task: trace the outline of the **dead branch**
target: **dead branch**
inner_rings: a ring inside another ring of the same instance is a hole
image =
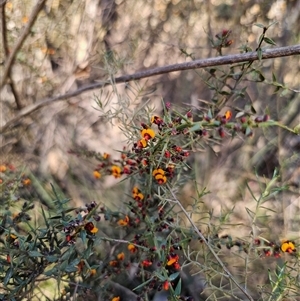
[[[79,95],[85,92],[100,88],[115,83],[124,83],[140,79],[172,72],[216,66],[245,62],[251,62],[259,59],[257,52],[250,52],[248,53],[238,54],[198,60],[165,66],[147,70],[128,75],[124,75],[113,79],[113,80],[98,82],[90,85],[84,86],[75,91],[41,100],[24,108],[13,118],[0,128],[0,134],[18,122],[22,118],[43,107],[49,105],[54,102],[62,100],[66,100]],[[300,45],[289,46],[265,50],[262,55],[262,59],[268,59],[280,57],[291,56],[300,54]]]
[[[43,8],[46,1],[47,0],[38,0],[38,1],[33,9],[28,21],[28,22],[19,38],[15,44],[14,47],[9,56],[5,62],[5,64],[2,78],[0,82],[0,90],[2,89],[4,85],[5,85],[10,73],[13,63],[15,59],[16,55],[22,46],[24,42],[29,34],[32,27],[39,13],[42,9]]]
[[[3,51],[5,55],[5,59],[7,59],[9,56],[9,51],[7,37],[6,14],[5,16],[5,5],[6,3],[2,4],[4,5],[0,5],[1,24],[2,40],[3,47]],[[16,105],[18,110],[21,110],[23,106],[22,106],[19,95],[18,94],[16,85],[13,80],[11,74],[11,69],[10,69],[7,76],[10,87],[13,95],[15,99]]]

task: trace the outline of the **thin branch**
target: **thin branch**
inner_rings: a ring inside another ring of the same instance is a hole
[[[28,21],[28,22],[23,31],[21,35],[15,44],[15,45],[9,56],[6,61],[3,73],[3,76],[0,82],[0,90],[2,89],[6,82],[15,59],[16,55],[22,46],[24,42],[29,34],[32,27],[39,13],[42,9],[43,8],[46,1],[47,0],[38,0],[38,1],[33,9]]]
[[[248,53],[231,55],[213,58],[203,59],[160,67],[139,72],[133,74],[120,76],[114,79],[113,83],[123,83],[168,73],[172,72],[216,66],[230,64],[255,61],[259,59],[256,51]],[[85,92],[111,85],[111,81],[101,81],[82,87],[75,91],[41,100],[24,108],[13,118],[0,128],[0,133],[1,133],[18,122],[22,118],[45,106],[49,105],[57,101],[66,100],[79,95]],[[291,56],[300,54],[300,45],[296,45],[265,50],[262,55],[262,59],[268,59],[280,57]]]
[[[240,285],[227,268],[211,246],[200,231],[199,230],[193,221],[188,213],[177,198],[174,193],[172,189],[168,185],[168,190],[169,190],[173,198],[176,203],[180,208],[189,221],[194,230],[200,238],[206,245],[219,264],[226,274],[228,278],[232,280],[232,281],[250,301],[254,301],[251,295]]]
[[[5,59],[7,59],[9,56],[9,52],[7,36],[6,16],[5,13],[5,4],[7,3],[4,3],[4,4],[0,6],[0,11],[2,23],[1,21],[2,42],[3,46],[3,51],[5,55]],[[18,110],[22,110],[22,106],[19,95],[18,96],[17,88],[12,78],[11,73],[11,68],[8,73],[8,78],[9,84],[11,88],[12,93],[15,99],[16,105]]]

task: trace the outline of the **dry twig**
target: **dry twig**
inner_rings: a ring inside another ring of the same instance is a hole
[[[19,38],[15,44],[9,56],[5,62],[5,64],[2,78],[0,82],[0,90],[2,89],[4,85],[5,85],[10,73],[13,63],[15,59],[16,55],[22,46],[24,42],[29,34],[32,27],[39,13],[42,9],[43,8],[46,1],[47,0],[38,0],[38,1],[33,9],[28,21],[28,22]]]
[[[113,83],[123,83],[168,73],[172,72],[216,66],[245,62],[251,62],[259,59],[257,52],[250,52],[248,53],[238,54],[191,61],[178,64],[169,65],[143,71],[128,75],[124,75],[116,78],[112,81],[100,81],[80,88],[75,91],[41,100],[24,108],[13,118],[0,128],[0,134],[17,123],[22,118],[29,115],[39,109],[60,100],[66,100],[79,95],[85,92],[104,87]],[[262,54],[262,59],[268,59],[280,57],[299,55],[300,53],[300,45],[289,46],[265,50]]]

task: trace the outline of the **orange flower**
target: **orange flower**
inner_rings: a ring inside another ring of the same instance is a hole
[[[140,148],[145,148],[147,145],[147,140],[143,138],[144,139],[139,140],[137,143],[137,147]]]
[[[232,116],[232,112],[228,110],[228,111],[225,112],[224,116],[226,120],[230,120]]]
[[[158,169],[153,170],[152,174],[156,180],[159,185],[161,185],[167,182],[167,177],[165,175],[165,171],[160,168]]]
[[[167,262],[167,266],[170,266],[177,262],[178,262],[179,258],[180,257],[176,254],[175,256],[171,256],[168,260]]]
[[[127,248],[128,248],[129,252],[134,253],[138,250],[137,249],[133,244],[129,244]]]
[[[113,299],[110,301],[120,301],[120,297],[116,296],[118,297],[111,298]]]
[[[296,248],[294,242],[290,241],[283,241],[281,245],[281,249],[283,253],[284,252],[291,253],[296,252]]]
[[[88,272],[90,272],[90,276],[92,276],[96,275],[97,272],[96,269],[92,269]]]
[[[28,178],[27,178],[22,181],[24,186],[29,186],[31,184],[31,180]]]
[[[124,260],[125,256],[124,252],[122,252],[117,255],[117,259],[121,261],[122,260]]]
[[[18,238],[17,236],[13,234],[8,234],[10,235],[6,235],[6,240],[7,242],[12,243]]]
[[[111,260],[109,263],[110,266],[115,267],[118,265],[118,261],[114,260]]]
[[[110,154],[106,153],[104,153],[102,157],[106,160],[107,159],[110,157]]]
[[[135,194],[139,193],[139,191],[138,187],[134,186],[132,190],[132,193]]]
[[[101,174],[98,170],[94,170],[93,174],[94,178],[98,179],[101,178]]]
[[[158,174],[164,175],[165,173],[163,169],[160,168],[158,169],[153,170],[152,174],[154,177]]]
[[[8,168],[4,165],[0,165],[0,172],[5,172],[7,169]]]
[[[121,176],[121,168],[119,166],[113,165],[111,168],[112,175],[116,178],[122,177]]]
[[[134,187],[132,191],[133,200],[134,199],[137,201],[142,201],[144,198],[144,196],[137,187]]]
[[[143,129],[141,132],[141,136],[147,141],[153,139],[155,137],[155,133],[154,130],[150,129]]]
[[[84,226],[86,227],[84,227],[87,232],[90,233],[94,234],[98,232],[98,228],[94,226],[95,225],[91,222],[89,222]]]
[[[161,185],[166,183],[167,181],[167,180],[166,176],[164,176],[160,174],[159,174],[155,176],[155,178],[158,184]]]
[[[151,123],[153,123],[157,125],[161,125],[165,122],[162,121],[164,120],[162,119],[158,116],[152,116],[151,119]]]
[[[119,220],[118,223],[120,226],[127,226],[129,222],[129,217],[126,215],[124,219]]]

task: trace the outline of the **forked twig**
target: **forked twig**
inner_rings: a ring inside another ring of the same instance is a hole
[[[22,33],[17,41],[14,46],[9,56],[5,62],[4,70],[3,73],[2,78],[0,82],[0,90],[2,89],[6,82],[15,59],[16,55],[22,46],[24,42],[29,34],[32,27],[39,13],[43,7],[46,1],[47,0],[38,0],[38,1],[33,9],[28,21]]]
[[[200,238],[206,245],[221,267],[228,277],[250,301],[254,301],[254,300],[250,294],[241,286],[226,267],[222,261],[215,252],[209,243],[205,238],[201,232],[199,230],[193,221],[190,217],[188,213],[177,198],[169,185],[167,185],[168,189],[170,192],[175,202],[180,208],[192,226],[194,230]]]
[[[3,4],[4,5],[0,4],[1,25],[2,38],[3,50],[6,60],[9,56],[9,51],[7,39],[7,27],[6,23],[5,4],[7,3],[3,3]],[[7,76],[8,80],[9,80],[9,84],[11,88],[11,91],[15,99],[16,105],[18,110],[22,110],[22,106],[20,98],[18,94],[16,85],[13,80],[11,74],[11,69],[10,69]]]

